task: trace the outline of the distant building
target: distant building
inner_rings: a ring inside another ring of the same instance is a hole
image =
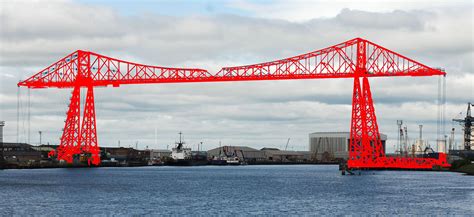
[[[154,160],[166,158],[171,157],[171,152],[172,151],[168,150],[153,149],[149,150],[150,152],[150,159]]]
[[[22,166],[26,166],[34,163],[38,163],[42,158],[41,156],[41,152],[34,150],[32,146],[28,144],[24,143],[3,143],[2,151],[4,159],[6,164]]]
[[[50,153],[52,151],[57,149],[57,146],[49,145],[42,145],[38,146],[32,146],[33,149],[41,153],[41,157],[44,161],[45,160],[49,158],[48,153]]]
[[[147,165],[150,160],[150,150],[137,150],[132,148],[118,147],[120,148],[110,147],[101,147],[101,150],[104,154],[105,159],[102,160],[112,160],[117,161],[121,164],[128,165]]]
[[[208,158],[220,157],[225,156],[230,157],[235,156],[245,160],[244,161],[250,164],[259,163],[283,163],[304,162],[310,159],[305,159],[306,154],[302,152],[294,151],[285,151],[274,148],[263,148],[260,150],[244,146],[223,146],[209,150],[208,151]]]
[[[301,162],[305,161],[304,156],[306,156],[302,153],[297,151],[290,151],[280,150],[276,148],[262,148],[261,151],[264,152],[267,161],[280,162]]]
[[[317,132],[309,134],[309,150],[312,154],[312,158],[321,161],[337,159],[348,159],[348,154],[350,139],[350,132]],[[387,136],[385,134],[381,134],[382,145],[385,153]]]
[[[248,163],[265,161],[266,158],[263,152],[259,150],[252,148],[244,146],[224,146],[216,148],[207,151],[208,158],[211,159],[215,157],[220,157],[225,156],[229,157],[234,156],[241,158],[239,159],[243,159]]]

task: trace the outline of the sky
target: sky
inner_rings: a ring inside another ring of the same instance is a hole
[[[66,55],[78,49],[87,50],[121,59],[152,65],[179,67],[195,67],[217,72],[221,67],[255,63],[279,59],[321,49],[357,37],[361,37],[430,66],[445,68],[447,75],[446,132],[454,126],[458,143],[461,136],[460,126],[449,120],[463,116],[468,101],[474,102],[474,66],[473,1],[375,1],[269,1],[265,0],[215,1],[108,1],[104,0],[26,1],[6,1],[0,1],[0,120],[5,120],[4,141],[39,143],[38,131],[42,131],[42,143],[58,144],[65,118],[71,89],[33,89],[17,88],[16,83],[29,77]],[[99,145],[111,147],[124,146],[161,149],[170,148],[178,138],[178,132],[182,130],[186,142],[194,149],[197,143],[203,142],[203,148],[208,149],[223,145],[284,148],[289,137],[291,150],[308,150],[308,133],[317,132],[349,131],[351,111],[352,79],[301,80],[179,84],[132,85],[117,88],[96,88],[95,93]],[[437,94],[439,77],[370,78],[380,132],[388,135],[387,152],[393,151],[397,136],[396,120],[402,119],[408,128],[410,140],[418,138],[418,125],[423,124],[423,136],[434,145],[437,137]],[[27,113],[28,91],[30,100],[30,122]]]

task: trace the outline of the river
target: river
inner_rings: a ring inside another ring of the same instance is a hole
[[[267,166],[226,166],[172,167],[99,168],[8,170],[0,171],[0,216],[23,215],[58,215],[81,216],[98,215],[102,216],[121,215],[264,215],[371,215],[377,214],[388,215],[408,214],[413,215],[474,215],[474,177],[448,172],[382,171],[376,171],[358,176],[341,176],[337,166],[331,165],[271,165]]]

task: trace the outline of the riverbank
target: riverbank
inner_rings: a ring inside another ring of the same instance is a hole
[[[103,163],[97,166],[92,165],[88,165],[84,163],[64,164],[66,163],[49,163],[47,164],[41,164],[21,165],[9,164],[5,165],[0,169],[40,169],[63,168],[86,168],[91,167],[89,168],[110,167],[124,167],[122,168],[131,167],[153,167],[174,166],[166,163],[154,165],[149,165],[145,163],[123,164],[117,164]],[[331,162],[263,162],[257,163],[254,162],[242,165],[242,166],[249,165],[336,165],[339,163]],[[223,167],[228,166],[232,167],[237,165],[215,165],[208,163],[210,164],[198,165],[195,166],[216,166]],[[195,167],[193,166],[183,166],[186,167]]]
[[[455,172],[466,173],[464,174],[469,175],[474,176],[474,164],[470,164],[462,166],[455,170],[454,170]]]
[[[470,159],[465,159],[461,160],[458,160],[453,162],[451,167],[450,170],[450,171],[455,172],[464,173],[464,174],[473,176],[474,174],[474,164],[472,163]]]

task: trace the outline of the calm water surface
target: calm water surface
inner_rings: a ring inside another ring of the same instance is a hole
[[[337,166],[307,165],[291,165],[287,166],[181,167],[102,168],[17,170],[8,170],[0,171],[0,216],[33,214],[38,215],[69,215],[80,216],[99,215],[103,216],[116,215],[323,215],[370,215],[377,214],[390,215],[403,214],[426,215],[474,215],[474,177],[453,173],[397,171],[381,171],[360,176],[340,176]]]

